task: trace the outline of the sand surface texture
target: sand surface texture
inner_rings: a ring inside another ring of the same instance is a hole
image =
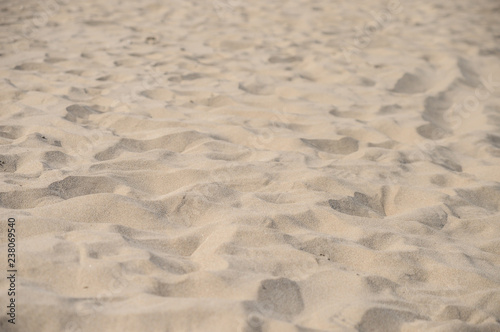
[[[16,326],[8,323],[6,314],[8,279],[0,278],[0,331],[299,331],[500,331],[500,21],[500,2],[491,0],[425,1],[276,1],[272,0],[158,1],[94,1],[0,1],[0,229],[2,276],[7,266],[7,218],[16,217],[18,265]]]

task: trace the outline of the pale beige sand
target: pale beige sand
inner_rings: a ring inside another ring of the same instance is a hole
[[[275,1],[271,0],[161,1],[40,1],[2,1],[0,11],[0,195],[2,276],[6,268],[7,217],[16,217],[18,246],[17,323],[14,329],[5,316],[8,280],[0,278],[0,331],[500,331],[500,4],[494,0],[424,1]]]

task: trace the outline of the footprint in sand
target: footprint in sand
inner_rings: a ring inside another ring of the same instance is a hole
[[[296,282],[286,278],[281,278],[277,279],[270,279],[262,281],[258,293],[257,302],[262,306],[271,309],[270,311],[276,315],[288,317],[294,316],[300,313],[304,310],[304,303],[302,298],[300,286]]]
[[[301,141],[310,146],[318,150],[330,153],[347,155],[358,151],[358,142],[356,139],[349,137],[344,137],[338,140],[324,139],[309,139],[301,138]]]
[[[396,83],[392,91],[398,93],[413,94],[425,92],[428,89],[422,78],[414,74],[409,73],[405,73]]]
[[[370,197],[364,194],[355,191],[354,196],[344,198],[339,200],[331,199],[328,201],[330,206],[335,210],[340,212],[346,214],[363,217],[376,218],[382,218],[386,215],[380,197],[377,195],[373,197]]]

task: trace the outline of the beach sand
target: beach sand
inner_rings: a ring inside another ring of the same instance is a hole
[[[0,331],[38,332],[129,331],[381,331],[500,331],[500,20],[500,4],[495,0],[421,1],[262,1],[223,0],[205,1],[116,1],[0,1],[0,250],[2,275],[7,274],[8,230],[15,227],[15,296],[7,295],[12,280],[0,278]],[[16,298],[15,325],[8,322],[9,299]],[[15,218],[15,225],[8,227],[9,218]]]

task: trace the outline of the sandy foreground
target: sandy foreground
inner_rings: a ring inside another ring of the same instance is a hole
[[[298,331],[500,331],[500,2],[492,0],[425,1],[229,0],[117,1],[22,0],[0,2],[0,277],[0,331]],[[8,230],[15,227],[15,296],[8,295]],[[8,321],[10,298],[15,298],[15,325]],[[15,225],[9,228],[7,218],[15,218]]]

